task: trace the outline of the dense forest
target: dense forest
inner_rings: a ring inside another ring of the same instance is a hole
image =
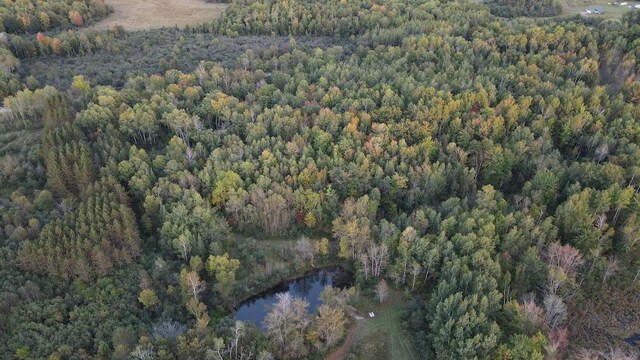
[[[15,359],[323,359],[348,342],[347,332],[364,322],[353,315],[369,304],[402,301],[400,333],[410,342],[418,359],[636,359],[636,349],[624,341],[640,327],[640,78],[640,11],[634,10],[615,21],[588,18],[508,19],[499,16],[543,16],[536,4],[504,2],[509,14],[470,1],[383,0],[379,1],[233,0],[218,20],[184,29],[159,29],[130,34],[119,26],[107,31],[81,30],[74,11],[86,22],[104,17],[111,10],[101,1],[6,1],[0,4],[0,94],[3,98],[0,119],[0,358]],[[325,289],[318,309],[310,313],[308,300],[281,293],[260,327],[234,320],[234,310],[245,300],[283,281],[325,266],[340,266],[354,274],[353,287]],[[354,344],[346,358],[390,359],[390,351]]]
[[[498,16],[509,17],[525,16],[536,17],[546,17],[559,15],[562,11],[560,3],[555,0],[527,0],[523,1],[505,0],[499,0],[489,4],[492,13]]]
[[[69,29],[73,27],[81,27],[96,20],[103,18],[113,10],[102,0],[48,0],[43,1],[29,0],[5,0],[0,5],[0,32],[13,33],[35,33],[58,29]]]

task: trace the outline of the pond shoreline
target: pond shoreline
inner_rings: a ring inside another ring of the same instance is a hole
[[[288,276],[282,279],[275,283],[270,283],[266,286],[262,288],[257,292],[255,292],[238,300],[231,308],[232,313],[235,313],[242,305],[244,303],[252,299],[253,298],[257,298],[268,293],[273,289],[277,287],[282,286],[287,283],[301,279],[310,275],[314,272],[325,270],[330,270],[339,269],[350,274],[354,273],[346,267],[341,264],[329,264],[317,267],[313,267],[305,268],[302,273],[298,272],[291,276]]]
[[[248,323],[252,323],[259,327],[261,327],[271,308],[280,301],[282,294],[286,294],[293,298],[304,299],[305,307],[305,311],[309,314],[315,314],[318,307],[323,303],[322,298],[322,294],[326,288],[331,286],[339,288],[350,287],[353,283],[353,273],[340,266],[328,266],[312,269],[304,272],[304,275],[300,275],[288,281],[281,281],[276,285],[254,295],[242,302],[236,309],[234,315],[237,320]]]

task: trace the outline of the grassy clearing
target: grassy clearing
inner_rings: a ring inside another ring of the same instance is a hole
[[[559,16],[566,16],[581,15],[587,17],[611,19],[617,19],[626,13],[633,10],[633,8],[629,8],[628,6],[633,6],[640,3],[636,2],[628,2],[627,6],[617,6],[609,5],[609,2],[613,3],[613,1],[606,1],[601,0],[597,1],[567,1],[562,3],[562,14]],[[593,7],[594,6],[600,6],[606,13],[601,15],[591,14],[587,14],[585,10],[589,7]]]
[[[626,13],[634,10],[633,6],[640,3],[640,2],[628,1],[627,6],[617,6],[608,4],[618,0],[561,0],[562,11],[560,15],[547,18],[571,17],[577,15],[588,17],[607,19],[619,19]],[[585,9],[599,5],[606,13],[599,15],[595,14],[588,14]],[[491,1],[489,0],[470,0],[471,2],[478,3],[483,3]]]
[[[357,359],[376,360],[412,360],[418,358],[408,335],[403,329],[401,315],[405,308],[405,303],[400,292],[392,292],[388,300],[382,305],[366,299],[359,307],[361,315],[366,315],[370,310],[376,314],[375,318],[365,317],[359,320],[355,320],[344,343],[327,357],[326,360],[336,360],[345,359],[349,353],[356,355]]]
[[[94,25],[92,28],[102,30],[108,29],[115,25],[121,25],[127,30],[142,30],[166,27],[193,25],[211,21],[219,16],[228,4],[207,3],[203,0],[182,0],[178,1],[168,0],[108,0],[105,2],[113,7],[114,12],[106,18]]]

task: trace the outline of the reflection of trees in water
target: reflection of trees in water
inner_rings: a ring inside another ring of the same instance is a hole
[[[343,269],[339,269],[333,272],[332,281],[332,286],[338,288],[344,288],[352,286],[354,281],[353,276],[350,272],[342,270]]]
[[[287,283],[281,283],[263,292],[248,299],[241,303],[240,308],[253,305],[257,302],[261,300],[267,300],[270,305],[273,302],[277,294],[282,293],[288,292],[290,285]]]
[[[323,288],[329,285],[336,287],[342,288],[353,285],[353,278],[352,274],[339,268],[319,270],[302,278],[280,284],[245,301],[241,304],[237,311],[241,312],[250,320],[257,324],[261,324],[263,318],[266,314],[271,306],[277,301],[277,294],[288,292],[297,297],[305,298],[309,301],[316,302],[319,293],[310,294],[316,285]]]
[[[302,297],[307,298],[315,282],[317,282],[318,274],[313,274],[315,275],[305,277],[298,279],[293,282],[293,295],[298,297]]]
[[[320,280],[320,284],[324,287],[331,284],[332,275],[333,271],[326,271],[322,270],[319,274]]]

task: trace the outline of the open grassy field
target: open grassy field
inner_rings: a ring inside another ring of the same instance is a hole
[[[621,6],[609,5],[614,2],[609,0],[585,1],[579,1],[572,0],[562,2],[562,12],[561,16],[572,16],[578,14],[588,17],[601,18],[619,18],[627,12],[634,10],[633,6],[640,3],[631,1],[625,6]],[[600,6],[606,13],[599,15],[586,13],[586,8],[597,6]],[[633,8],[629,8],[630,5]]]
[[[348,354],[356,354],[357,359],[370,360],[412,360],[418,358],[409,337],[405,332],[402,325],[401,313],[405,308],[405,303],[400,292],[393,291],[383,304],[369,301],[363,303],[359,308],[360,315],[366,315],[367,311],[372,311],[377,315],[373,318],[365,317],[359,320],[354,320],[355,324],[351,327],[343,344],[329,355],[325,360],[342,360],[347,358]]]
[[[210,21],[218,17],[222,11],[226,8],[227,4],[207,3],[203,0],[106,0],[106,3],[110,5],[114,8],[114,13],[96,24],[91,28],[98,29],[108,29],[115,25],[121,25],[127,30],[142,30],[155,28],[191,25]]]
[[[612,5],[614,0],[560,0],[562,11],[560,15],[552,17],[551,18],[563,17],[579,15],[590,17],[608,19],[619,19],[624,14],[633,10],[639,10],[634,8],[635,5],[640,4],[640,1],[627,1],[627,6],[620,6]],[[588,14],[585,9],[599,5],[605,12],[604,14]],[[478,3],[490,2],[492,0],[470,0],[471,2]]]

